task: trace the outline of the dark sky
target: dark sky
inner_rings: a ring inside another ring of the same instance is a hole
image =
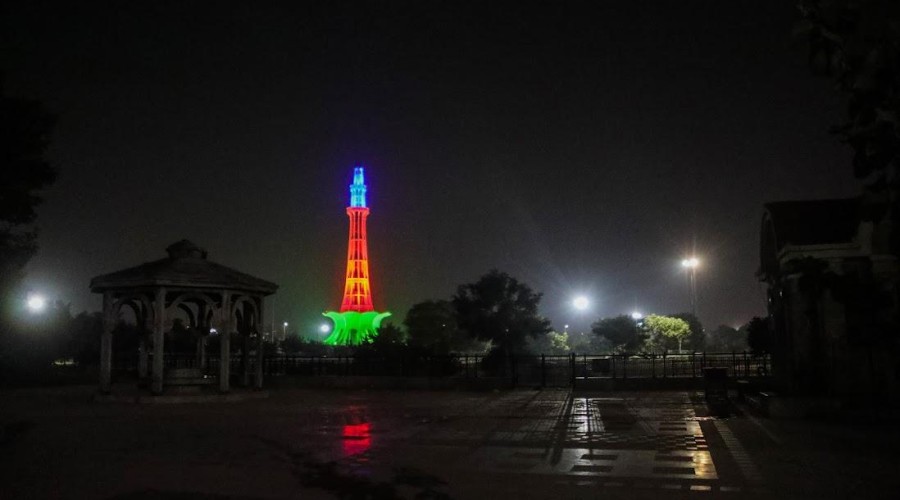
[[[21,2],[2,14],[8,93],[40,99],[60,117],[49,156],[62,174],[40,210],[41,252],[28,267],[27,286],[72,303],[75,311],[100,307],[88,289],[90,277],[161,257],[167,244],[186,237],[207,248],[213,260],[278,283],[276,317],[309,334],[322,322],[320,311],[339,306],[346,253],[348,186],[354,164],[366,165],[370,207],[369,238],[376,306],[401,316],[416,301],[450,297],[458,284],[474,281],[491,268],[503,269],[544,294],[542,309],[558,329],[583,330],[595,318],[632,311],[668,313],[689,309],[688,281],[678,262],[694,248],[704,263],[698,272],[700,317],[708,327],[739,324],[764,311],[764,294],[756,278],[759,222],[765,201],[854,195],[848,151],[826,132],[841,117],[840,102],[828,81],[809,76],[803,43],[792,38],[793,2],[780,0],[648,2],[595,2],[270,2],[120,2],[115,10]],[[580,292],[593,299],[590,313],[576,314],[569,303]]]

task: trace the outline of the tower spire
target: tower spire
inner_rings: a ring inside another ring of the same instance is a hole
[[[364,167],[354,167],[353,183],[349,186],[351,198],[350,207],[366,207],[366,188],[364,176]]]

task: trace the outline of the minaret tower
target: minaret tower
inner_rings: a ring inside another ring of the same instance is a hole
[[[350,186],[351,201],[346,210],[350,220],[346,277],[343,300],[340,308],[340,312],[351,311],[364,312],[374,310],[369,279],[366,222],[370,210],[366,205],[366,187],[364,179],[364,167],[354,167],[353,182]]]
[[[346,209],[349,219],[349,234],[344,293],[339,312],[329,310],[323,314],[334,322],[333,330],[324,340],[325,344],[338,345],[356,345],[370,340],[376,336],[382,320],[392,314],[388,312],[379,313],[375,311],[371,292],[369,273],[366,223],[370,211],[366,203],[366,189],[363,166],[354,168],[353,181],[350,187],[350,205]]]

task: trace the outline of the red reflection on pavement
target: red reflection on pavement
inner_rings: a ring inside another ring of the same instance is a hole
[[[370,423],[361,423],[363,424],[345,425],[343,428],[343,451],[346,456],[355,455],[365,451],[371,446],[370,427]]]

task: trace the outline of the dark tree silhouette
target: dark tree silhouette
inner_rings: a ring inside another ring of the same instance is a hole
[[[754,317],[741,329],[747,331],[747,343],[753,353],[758,354],[768,353],[772,352],[772,336],[770,330],[768,319],[758,317]]]
[[[809,40],[809,64],[814,73],[832,78],[848,103],[845,121],[832,129],[854,150],[853,169],[855,176],[867,184],[863,199],[864,217],[868,220],[878,221],[886,217],[896,226],[900,221],[900,178],[897,174],[900,158],[900,45],[900,3],[895,0],[799,0],[801,18],[796,31]],[[892,230],[890,239],[892,253],[900,253],[900,231]]]
[[[739,330],[726,325],[721,325],[707,334],[706,348],[710,352],[739,352],[747,350],[747,335],[743,327]]]
[[[11,290],[21,278],[22,269],[36,251],[36,231],[32,226],[36,216],[35,208],[41,201],[38,191],[53,183],[57,173],[44,158],[50,132],[56,120],[37,101],[6,96],[0,79],[0,303],[3,307],[0,311],[0,333],[3,333],[5,320],[7,316]]]
[[[373,345],[387,348],[399,348],[405,346],[408,340],[408,335],[403,329],[389,322],[381,325],[381,326],[378,330],[378,334],[371,342]]]
[[[592,324],[592,331],[595,335],[606,339],[609,343],[613,352],[635,352],[641,349],[646,339],[646,335],[638,324],[631,316],[623,315],[617,317],[603,318]]]
[[[66,354],[75,359],[80,365],[99,364],[99,357],[103,319],[102,312],[82,312],[72,319],[68,337]],[[119,344],[114,342],[114,347]]]
[[[535,293],[531,288],[505,273],[493,269],[474,283],[459,286],[457,292],[451,301],[456,312],[458,326],[474,338],[493,342],[495,352],[509,355],[522,353],[526,350],[527,339],[546,334],[551,330],[549,321],[538,314],[538,307],[541,297],[541,293]]]
[[[468,336],[458,328],[456,312],[452,303],[445,300],[419,302],[412,306],[407,314],[404,322],[409,336],[409,345],[435,354],[444,354],[454,351],[465,350],[471,342]]]

